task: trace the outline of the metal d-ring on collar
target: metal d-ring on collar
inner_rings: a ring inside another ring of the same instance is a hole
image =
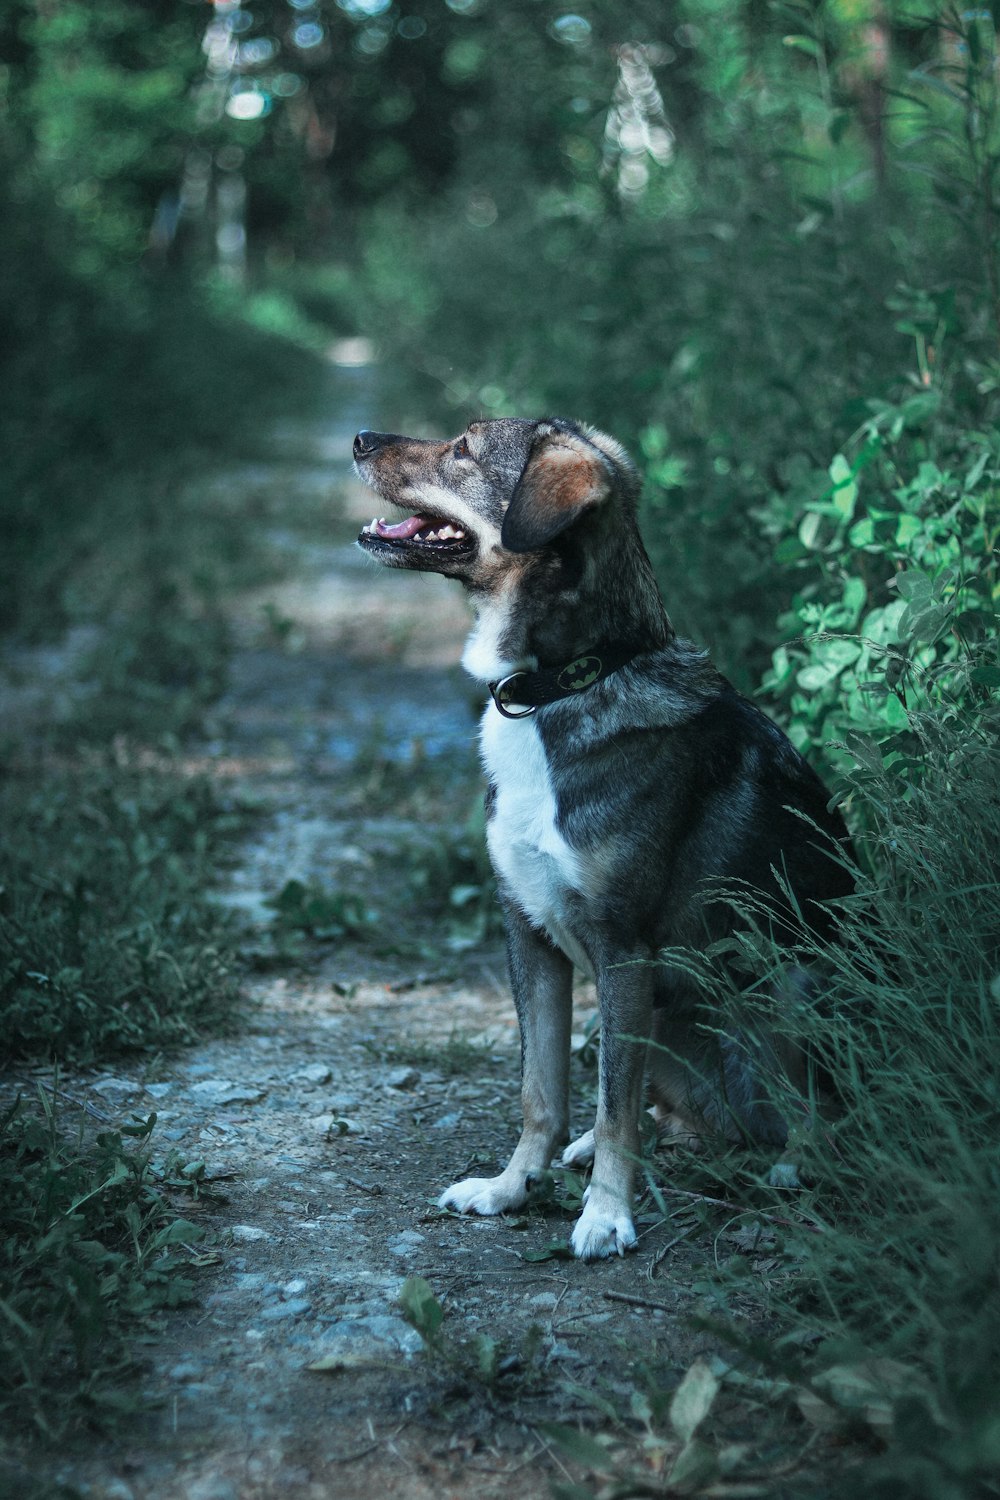
[[[539,704],[531,703],[520,706],[518,711],[514,711],[507,705],[512,701],[516,703],[516,699],[510,699],[511,685],[521,678],[527,678],[530,674],[525,671],[517,671],[498,681],[488,684],[491,696],[500,714],[509,719],[518,719],[532,715],[537,711]]]
[[[615,642],[582,654],[560,668],[533,671],[519,670],[489,685],[491,696],[499,712],[507,719],[520,719],[534,714],[539,707],[576,694],[590,687],[628,663],[638,654],[634,647]]]

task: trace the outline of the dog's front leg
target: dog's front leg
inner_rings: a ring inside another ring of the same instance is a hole
[[[601,1020],[599,1097],[594,1133],[594,1166],[584,1208],[570,1239],[575,1255],[586,1260],[603,1258],[635,1248],[637,1241],[632,1215],[636,1168],[639,1152],[639,1122],[646,1048],[652,1013],[652,969],[649,964],[610,956],[596,969]]]
[[[523,1130],[506,1170],[495,1178],[470,1178],[452,1185],[439,1199],[439,1206],[488,1216],[519,1208],[526,1202],[531,1186],[546,1171],[557,1148],[566,1138],[568,1123],[568,1083],[572,998],[572,966],[564,954],[528,924],[520,911],[510,905],[505,912],[509,968],[521,1035]]]

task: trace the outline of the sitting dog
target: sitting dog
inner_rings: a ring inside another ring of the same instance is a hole
[[[521,1033],[523,1130],[508,1166],[498,1177],[458,1181],[440,1198],[440,1206],[489,1216],[520,1208],[567,1136],[572,974],[575,965],[596,980],[601,1016],[599,1091],[595,1128],[563,1152],[565,1165],[594,1161],[591,1182],[571,1239],[575,1255],[589,1261],[636,1246],[632,1212],[645,1064],[660,1128],[693,1140],[708,1128],[739,1138],[784,1144],[788,1125],[767,1095],[745,1047],[698,1024],[698,994],[682,970],[656,960],[663,948],[701,947],[733,930],[737,920],[726,901],[704,899],[713,882],[742,882],[764,893],[778,925],[788,933],[829,920],[818,903],[843,895],[852,885],[845,860],[835,856],[847,837],[822,783],[783,734],[712,667],[705,653],[677,637],[666,614],[636,522],[639,477],[615,440],[572,421],[505,419],[474,421],[460,437],[442,442],[364,431],[353,442],[357,474],[383,499],[408,513],[399,521],[374,520],[359,534],[360,547],[384,565],[440,573],[464,584],[476,615],[462,663],[492,694],[481,723],[481,750],[487,778],[487,837],[505,916],[509,969]]]

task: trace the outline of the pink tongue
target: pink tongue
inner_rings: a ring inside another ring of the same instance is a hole
[[[376,534],[381,537],[395,539],[409,539],[429,524],[429,518],[421,515],[416,515],[397,523],[389,525],[383,520],[378,521],[376,527]]]

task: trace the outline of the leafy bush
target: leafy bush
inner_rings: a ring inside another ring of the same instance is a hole
[[[761,508],[762,525],[776,541],[775,556],[802,582],[780,627],[788,638],[775,652],[762,686],[781,703],[792,738],[800,745],[831,746],[841,762],[851,759],[843,742],[858,734],[869,736],[895,761],[898,777],[916,772],[920,748],[910,729],[909,712],[938,708],[971,713],[1000,686],[1000,658],[996,611],[1000,593],[1000,444],[995,386],[987,368],[947,371],[936,380],[916,383],[901,399],[870,401],[870,412],[845,452],[835,455],[825,474],[803,466],[796,485]],[[924,315],[904,320],[910,329],[940,314],[935,302],[921,297]]]

